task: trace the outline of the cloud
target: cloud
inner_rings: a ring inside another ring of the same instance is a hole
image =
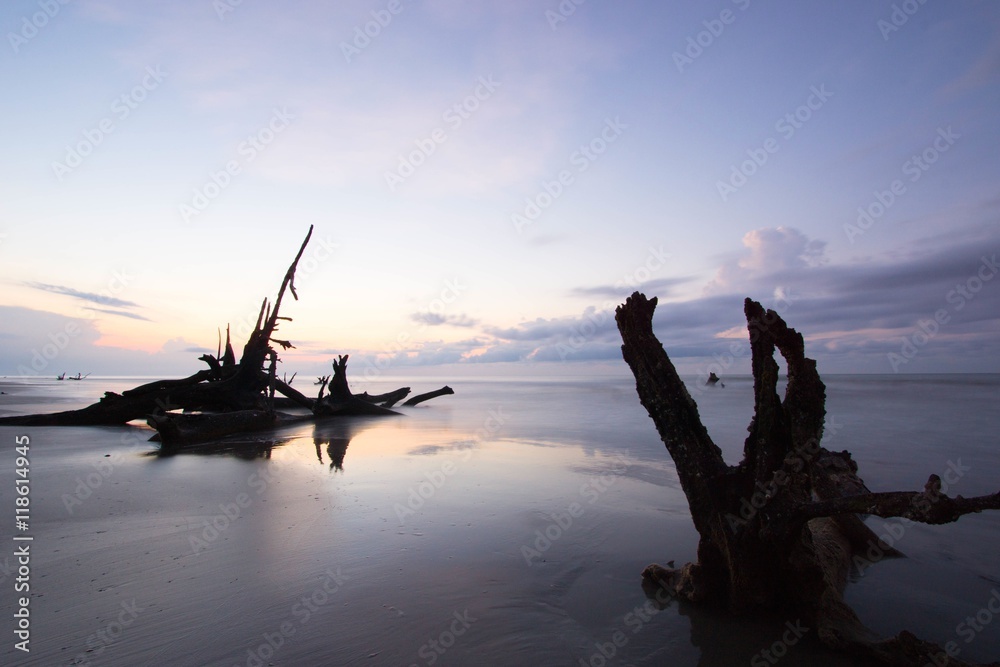
[[[811,239],[797,229],[785,227],[757,229],[743,236],[744,252],[724,261],[700,297],[684,301],[660,301],[653,324],[672,359],[707,359],[731,353],[734,343],[749,360],[743,299],[748,296],[776,310],[807,338],[807,354],[845,371],[892,372],[889,354],[899,354],[906,340],[922,342],[918,359],[904,370],[945,370],[1000,371],[1000,343],[994,333],[1000,329],[1000,278],[997,274],[997,255],[1000,251],[1000,224],[985,224],[919,240],[891,253],[836,263],[826,260],[824,241]],[[610,305],[585,309],[580,315],[529,320],[510,327],[482,327],[489,340],[468,362],[620,360],[620,340]],[[651,281],[639,287],[649,295],[690,279],[675,278]],[[571,294],[582,296],[615,296],[613,286],[577,288]]]
[[[54,376],[63,371],[91,372],[95,375],[130,375],[138,373],[163,377],[179,377],[200,369],[200,363],[186,349],[194,345],[179,338],[167,342],[159,352],[149,352],[97,344],[101,336],[93,320],[69,317],[55,313],[28,308],[0,305],[0,336],[5,342],[0,348],[0,375]]]
[[[105,306],[120,308],[140,307],[136,303],[107,295],[80,291],[69,287],[35,282],[25,282],[24,285],[31,288],[52,293],[71,297]]]
[[[473,319],[464,314],[447,315],[428,312],[419,312],[411,314],[410,318],[415,321],[430,326],[450,325],[460,327],[473,327],[478,324],[478,320]]]
[[[621,282],[611,285],[604,285],[589,287],[579,287],[571,290],[570,295],[592,298],[604,298],[622,300],[636,290],[649,295],[657,295],[661,298],[665,298],[670,295],[674,287],[688,283],[692,281],[693,277],[678,277],[676,278],[664,278],[652,280],[637,284],[628,284]]]
[[[751,231],[745,234],[742,240],[746,250],[736,258],[725,263],[719,269],[714,280],[706,286],[706,293],[722,293],[744,284],[747,280],[763,273],[802,269],[821,265],[825,261],[824,254],[826,242],[819,240],[811,240],[797,229],[779,226],[774,228],[764,228]]]
[[[144,321],[154,321],[146,317],[133,313],[108,309],[91,307],[92,306],[84,306],[83,308],[87,310],[109,314]]]

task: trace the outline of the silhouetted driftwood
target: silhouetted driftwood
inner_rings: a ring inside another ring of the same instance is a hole
[[[341,355],[333,363],[333,375],[325,386],[328,392],[324,397],[324,386],[320,386],[319,395],[313,407],[313,413],[318,416],[343,415],[398,415],[399,413],[352,394],[347,380],[346,367],[349,355]]]
[[[274,337],[280,322],[291,320],[278,314],[286,291],[297,299],[294,281],[296,269],[313,231],[311,226],[294,259],[286,271],[273,304],[263,299],[255,326],[244,346],[240,361],[236,361],[228,326],[224,352],[220,337],[217,355],[204,354],[199,358],[210,367],[185,378],[156,380],[121,393],[108,392],[96,403],[78,410],[0,418],[0,425],[50,426],[120,425],[135,420],[144,420],[159,431],[164,442],[194,442],[269,427],[282,420],[273,414],[277,403],[274,393],[281,393],[280,407],[295,406],[307,409],[316,417],[334,415],[384,415],[399,414],[387,408],[410,393],[407,387],[373,402],[373,397],[353,397],[348,386],[346,372],[347,355],[337,358],[332,378],[322,378],[318,399],[311,399],[276,377],[277,347],[287,350],[294,347],[290,341]],[[215,415],[178,415],[177,411],[208,413]]]
[[[842,598],[852,554],[875,547],[884,555],[898,555],[859,520],[857,513],[906,518],[925,523],[947,523],[967,513],[1000,508],[1000,493],[976,498],[950,498],[940,493],[940,480],[933,474],[922,492],[871,493],[864,485],[849,452],[833,453],[820,446],[825,416],[825,389],[813,360],[804,356],[803,338],[773,311],[747,298],[745,308],[751,345],[756,410],[745,443],[743,460],[736,466],[727,465],[702,423],[695,404],[651,327],[656,301],[636,292],[615,313],[623,341],[622,352],[635,377],[637,392],[672,457],[699,536],[698,561],[677,569],[651,565],[643,573],[644,578],[689,601],[720,604],[739,614],[761,609],[791,609],[827,645],[879,664],[960,666],[968,664],[946,655],[942,649],[907,632],[879,641]],[[776,348],[786,360],[788,381],[783,400],[777,395],[778,367],[773,356]]]
[[[439,396],[454,394],[454,390],[448,386],[445,386],[440,389],[415,396],[404,402],[403,406],[411,407]]]

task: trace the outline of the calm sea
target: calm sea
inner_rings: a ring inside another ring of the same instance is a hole
[[[796,618],[741,618],[677,603],[656,605],[643,594],[638,574],[650,562],[693,560],[697,539],[671,462],[627,377],[434,379],[390,378],[354,390],[384,391],[408,384],[417,393],[449,384],[457,391],[391,418],[354,418],[286,429],[227,447],[161,457],[146,427],[0,428],[0,505],[8,518],[0,526],[0,609],[7,620],[0,660],[5,665],[634,665],[757,665],[816,665],[851,665],[817,646],[809,630],[791,646],[780,641]],[[1000,491],[1000,375],[848,376],[827,376],[828,448],[850,450],[872,490],[920,490],[932,472],[953,481],[948,494],[970,496]],[[846,595],[865,622],[884,636],[906,629],[941,644],[953,641],[966,661],[1000,660],[1000,621],[988,608],[1000,598],[1000,513],[968,516],[948,526],[925,526],[874,518],[868,521],[909,557],[879,563],[854,578]],[[15,436],[30,436],[31,653],[15,651],[12,629],[17,571],[13,544]],[[700,377],[687,379],[704,421],[730,463],[739,460],[753,405],[751,378],[727,376],[724,387],[705,388]],[[140,380],[88,378],[80,382],[1,380],[0,415],[76,408]]]

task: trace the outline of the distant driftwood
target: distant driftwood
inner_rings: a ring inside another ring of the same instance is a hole
[[[272,344],[286,350],[294,347],[291,342],[273,337],[280,322],[292,319],[279,316],[279,309],[286,290],[297,300],[294,282],[295,270],[313,232],[312,225],[295,258],[287,270],[273,305],[264,298],[254,329],[244,346],[240,361],[236,361],[228,327],[224,351],[220,340],[218,355],[205,354],[199,358],[210,367],[185,378],[157,380],[117,394],[109,391],[96,403],[78,410],[0,418],[0,425],[45,426],[119,425],[141,418],[158,431],[163,445],[202,442],[233,434],[270,428],[278,424],[303,418],[275,412],[276,407],[299,407],[309,410],[312,418],[349,415],[397,415],[390,407],[410,393],[408,387],[380,396],[352,395],[346,376],[347,354],[333,362],[333,375],[321,378],[318,398],[309,398],[276,376],[277,352]],[[435,396],[454,393],[449,387],[412,398],[407,404],[412,405]],[[196,415],[178,414],[177,410],[200,413]]]
[[[825,416],[825,389],[813,360],[805,357],[803,337],[772,311],[747,298],[744,309],[751,341],[755,409],[741,463],[729,467],[702,424],[695,404],[651,327],[656,301],[636,292],[615,313],[623,341],[622,352],[635,377],[637,392],[672,457],[700,539],[697,562],[678,568],[651,565],[642,573],[646,584],[692,602],[721,605],[738,614],[770,609],[795,614],[825,645],[854,655],[865,664],[961,666],[968,664],[950,656],[940,647],[904,631],[894,637],[881,640],[865,627],[842,597],[850,564],[871,564],[865,558],[902,555],[880,540],[859,518],[859,514],[901,518],[929,524],[951,523],[966,514],[1000,507],[1000,493],[975,498],[949,497],[941,492],[941,479],[932,474],[922,491],[874,493],[867,489],[849,452],[834,453],[820,446]],[[783,400],[777,395],[778,366],[773,357],[777,348],[787,363],[788,382]]]

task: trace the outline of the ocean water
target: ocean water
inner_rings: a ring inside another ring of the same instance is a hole
[[[739,617],[675,602],[656,604],[641,591],[639,573],[649,563],[694,560],[697,538],[672,463],[636,396],[632,379],[626,377],[392,378],[352,388],[379,392],[406,385],[421,393],[447,383],[457,391],[390,418],[352,418],[280,429],[264,437],[163,456],[144,426],[73,428],[0,428],[0,505],[9,517],[0,526],[0,609],[7,625],[0,654],[3,665],[622,665],[851,665],[852,661],[825,651],[806,628],[792,646],[780,642],[798,618]],[[827,376],[828,449],[850,449],[872,490],[920,490],[932,472],[953,481],[948,494],[979,495],[1000,490],[1000,375],[840,376]],[[846,597],[869,626],[885,636],[907,629],[928,640],[955,643],[963,660],[1000,660],[1000,622],[987,607],[1000,588],[1000,513],[986,513],[942,527],[872,518],[869,525],[892,538],[908,558],[882,561],[853,578]],[[15,437],[30,436],[31,631],[30,654],[15,650],[12,628],[17,570],[14,554]],[[706,388],[699,377],[686,379],[710,433],[731,463],[738,462],[753,406],[751,377],[729,377],[724,387]],[[3,380],[0,415],[60,410],[84,406],[105,392],[135,386],[139,379],[89,379],[79,382]]]

